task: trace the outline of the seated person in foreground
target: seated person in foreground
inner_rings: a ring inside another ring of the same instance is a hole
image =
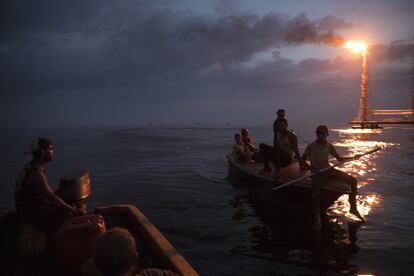
[[[252,158],[252,153],[249,149],[248,145],[247,145],[242,142],[242,138],[240,134],[236,133],[234,137],[235,141],[235,143],[232,148],[232,154],[233,159],[241,163],[254,163],[254,161],[250,159]]]
[[[342,171],[333,168],[318,174],[317,174],[312,177],[312,192],[315,217],[315,227],[318,231],[320,228],[320,195],[321,189],[328,179],[340,179],[350,184],[350,193],[349,198],[350,208],[349,212],[353,214],[362,221],[365,221],[357,208],[356,200],[357,190],[357,179],[350,175]],[[353,159],[353,157],[343,157],[338,154],[334,146],[326,140],[329,134],[327,126],[323,125],[317,126],[316,133],[317,139],[306,147],[305,151],[302,157],[303,162],[308,159],[310,159],[311,165],[311,173],[317,173],[330,166],[329,161],[329,155],[334,156],[339,162]],[[354,156],[358,158],[358,155]]]
[[[65,219],[75,215],[85,214],[83,210],[72,207],[62,200],[59,196],[55,194],[51,187],[49,186],[44,167],[46,163],[52,161],[54,154],[54,149],[51,141],[44,138],[38,138],[31,143],[30,150],[24,154],[33,154],[33,160],[26,164],[16,183],[15,192],[15,201],[16,207],[19,217],[22,222],[27,222],[46,232],[52,232],[56,230]]]
[[[137,264],[139,261],[139,257],[136,251],[136,242],[132,234],[126,228],[113,228],[108,231],[98,240],[95,255],[93,258],[86,262],[82,269],[82,275],[85,276],[177,276],[179,275],[171,271],[154,268],[145,269],[137,274],[135,272]]]
[[[300,167],[304,168],[303,162],[301,160],[299,151],[298,147],[297,136],[291,131],[287,129],[288,124],[286,119],[278,119],[277,124],[277,133],[275,138],[275,142],[273,147],[263,143],[260,144],[260,152],[264,160],[264,166],[261,173],[271,173],[272,171],[270,166],[270,162],[274,163],[276,171],[274,172],[275,176],[279,174],[281,168],[290,165],[292,161],[292,156],[294,152],[298,160]]]

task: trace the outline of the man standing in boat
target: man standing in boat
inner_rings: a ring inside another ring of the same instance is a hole
[[[322,185],[329,179],[340,179],[350,184],[350,193],[349,198],[350,208],[349,212],[355,215],[362,221],[364,220],[357,208],[356,202],[357,188],[357,179],[344,172],[333,168],[324,172],[319,173],[321,170],[330,166],[329,161],[329,155],[333,156],[340,162],[354,159],[359,157],[361,155],[357,155],[354,157],[343,157],[338,154],[334,146],[326,140],[329,134],[327,126],[323,125],[319,125],[316,130],[317,139],[306,147],[305,151],[301,159],[302,159],[303,165],[309,157],[311,164],[311,172],[315,174],[312,178],[312,192],[315,217],[315,227],[318,231],[320,228],[320,193]]]
[[[64,202],[59,196],[55,194],[49,185],[46,176],[44,166],[54,158],[54,149],[51,141],[44,138],[38,138],[31,143],[30,148],[25,154],[33,154],[33,160],[26,164],[19,177],[16,183],[15,192],[15,205],[21,221],[28,222],[42,230],[48,232],[56,230],[62,221],[74,214],[83,214],[85,211],[73,207]]]
[[[263,157],[264,161],[264,166],[261,173],[270,173],[272,172],[269,161],[272,161],[275,165],[276,170],[273,174],[278,175],[281,168],[290,165],[292,161],[292,156],[294,152],[301,168],[305,168],[301,161],[300,155],[298,147],[298,141],[296,134],[288,129],[288,123],[286,119],[282,118],[278,118],[276,121],[276,129],[274,143],[273,147],[263,143],[260,144],[260,151]]]
[[[278,127],[278,122],[281,120],[286,120],[285,117],[285,110],[283,109],[278,109],[276,113],[277,115],[277,117],[273,123],[273,127],[274,139],[273,141],[275,145],[277,141]]]

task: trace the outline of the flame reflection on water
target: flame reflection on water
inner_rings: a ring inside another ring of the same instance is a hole
[[[330,129],[333,131],[337,132],[341,134],[378,134],[382,133],[383,130],[381,129],[355,129],[349,128],[351,129]]]
[[[331,219],[335,221],[337,216],[344,216],[352,220],[358,220],[358,218],[352,214],[348,212],[350,207],[348,199],[348,195],[343,195],[329,208],[328,213],[330,215]],[[376,194],[369,194],[365,195],[357,195],[357,204],[360,214],[364,217],[368,215],[374,206],[377,206],[380,202],[380,196]]]

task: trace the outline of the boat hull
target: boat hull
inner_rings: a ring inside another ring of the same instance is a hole
[[[273,188],[310,173],[301,171],[297,162],[293,163],[287,167],[282,169],[279,176],[276,177],[269,173],[263,174],[259,172],[263,164],[241,164],[237,162],[231,156],[227,156],[229,178],[233,180],[237,183],[242,183],[247,186],[250,191],[252,201],[255,205],[259,206],[263,205],[268,207],[283,208],[293,211],[304,212],[313,212],[312,189],[311,179],[309,178],[276,191]],[[341,195],[349,193],[348,188],[348,184],[342,181],[332,180],[325,184],[321,190],[320,201],[321,210],[325,210],[331,206]]]

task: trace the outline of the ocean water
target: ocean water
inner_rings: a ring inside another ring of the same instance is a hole
[[[225,157],[230,151],[234,133],[238,132],[240,128],[195,126],[191,127],[153,127],[122,129],[118,128],[76,128],[0,129],[0,207],[2,211],[13,208],[13,193],[16,176],[30,157],[23,154],[32,139],[41,136],[51,138],[55,143],[56,157],[46,168],[51,187],[57,188],[59,177],[68,171],[75,169],[90,169],[93,192],[89,202],[90,208],[111,204],[130,203],[138,206],[201,275],[314,275],[361,274],[384,275],[411,275],[414,267],[414,128],[410,126],[400,127],[389,127],[376,131],[354,131],[345,126],[332,129],[329,140],[337,146],[339,152],[344,155],[359,153],[376,146],[383,146],[383,150],[346,165],[342,169],[357,177],[359,181],[358,206],[366,219],[366,223],[358,223],[347,211],[347,197],[341,197],[328,211],[322,234],[315,236],[308,218],[275,211],[271,217],[262,217],[250,202],[249,190],[228,178]],[[271,127],[250,127],[250,133],[256,143],[273,141]],[[307,142],[314,140],[313,129],[302,127],[294,130],[300,135],[300,147],[302,152]]]

